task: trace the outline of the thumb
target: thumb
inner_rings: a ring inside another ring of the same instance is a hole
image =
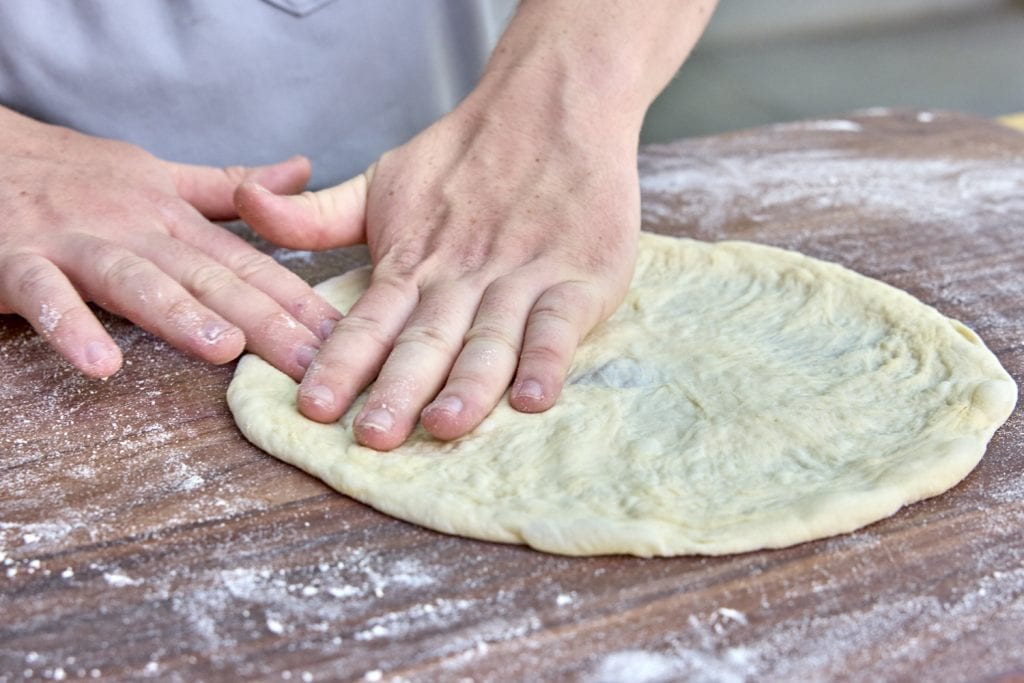
[[[371,165],[365,172],[345,182],[320,191],[288,196],[275,194],[254,180],[245,180],[235,189],[234,200],[238,213],[256,233],[275,244],[295,249],[321,250],[365,242],[365,224],[368,191],[375,167]]]
[[[211,220],[225,220],[237,218],[238,214],[233,203],[233,194],[238,184],[246,180],[252,180],[262,183],[275,192],[292,193],[301,191],[309,180],[311,168],[308,158],[296,156],[285,161],[256,167],[232,166],[222,168],[169,162],[173,178],[180,196]]]

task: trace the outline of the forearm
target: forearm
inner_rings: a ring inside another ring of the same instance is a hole
[[[613,0],[523,0],[494,52],[478,88],[468,101],[520,98],[525,109],[545,100],[549,109],[554,108],[573,118],[592,119],[596,127],[606,130],[613,123],[636,137],[648,106],[679,68],[704,30],[716,0],[645,0],[641,2]]]

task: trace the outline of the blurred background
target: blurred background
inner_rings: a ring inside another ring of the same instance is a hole
[[[873,106],[951,109],[993,116],[1024,111],[1024,0],[721,0],[705,35],[677,77],[650,109],[641,140],[654,143],[679,137],[717,133],[781,121],[826,116]]]

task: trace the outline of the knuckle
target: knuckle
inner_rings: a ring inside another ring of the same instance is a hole
[[[193,268],[186,279],[189,289],[200,297],[209,295],[232,285],[236,281],[234,275],[228,270],[218,264],[204,263]]]
[[[378,267],[382,279],[402,282],[401,288],[405,290],[410,282],[414,282],[424,267],[425,263],[422,253],[417,249],[406,247],[397,247],[390,250],[379,260]]]
[[[269,255],[256,251],[248,251],[238,256],[232,261],[231,268],[237,275],[240,278],[247,281],[256,276],[277,268],[277,263]]]
[[[551,302],[547,303],[540,301],[531,312],[529,324],[532,325],[542,324],[546,325],[571,326],[575,324],[574,318],[570,312],[571,309],[564,307],[558,302]]]
[[[381,269],[379,265],[373,275],[371,286],[374,290],[391,290],[386,296],[408,301],[419,299],[419,290],[414,280],[405,275],[386,269]]]
[[[52,273],[47,264],[41,261],[35,261],[22,270],[17,281],[17,290],[20,296],[25,297],[36,294],[41,290],[48,286]]]
[[[492,322],[482,322],[475,325],[466,333],[464,340],[466,345],[479,343],[491,346],[499,346],[515,352],[519,351],[519,342],[517,337],[509,330]]]
[[[588,310],[593,307],[595,298],[589,287],[584,282],[564,282],[557,286],[552,288],[545,293],[538,302],[538,309],[560,311],[564,313],[576,310]]]
[[[104,285],[108,290],[120,290],[125,289],[138,280],[147,277],[151,265],[145,259],[112,246],[105,246],[100,249],[109,252],[100,256],[102,279]]]
[[[310,190],[304,190],[297,196],[301,199],[306,202],[309,207],[315,212],[321,215],[336,215],[330,212],[334,207],[332,200],[323,193]]]
[[[427,348],[446,353],[454,353],[455,349],[449,334],[447,334],[441,329],[435,326],[426,324],[418,324],[407,327],[399,336],[395,344],[396,348],[410,346]]]
[[[568,328],[581,335],[598,321],[605,313],[605,307],[600,299],[585,282],[566,282],[548,290],[537,302],[531,312],[528,324],[546,327]]]
[[[231,165],[222,168],[224,174],[228,180],[234,183],[240,183],[247,175],[249,171],[248,167],[237,165]]]
[[[498,317],[510,320],[529,308],[522,303],[524,298],[523,287],[517,280],[504,276],[496,279],[485,288],[481,303],[480,308],[491,312]]]
[[[532,343],[524,348],[520,357],[521,365],[527,364],[535,366],[560,367],[566,364],[567,357],[562,348],[550,341],[541,340]]]
[[[381,321],[365,315],[357,314],[350,314],[338,323],[334,337],[340,334],[355,335],[367,339],[374,345],[382,349],[390,349],[393,345],[395,340],[386,330]]]

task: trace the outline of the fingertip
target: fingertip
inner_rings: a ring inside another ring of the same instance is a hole
[[[402,444],[408,436],[408,431],[396,427],[395,415],[387,408],[383,406],[371,408],[364,406],[363,410],[357,418],[353,427],[356,440],[361,445],[381,451],[389,451]]]
[[[257,216],[256,212],[261,209],[266,199],[275,196],[272,192],[254,179],[246,179],[239,183],[234,190],[233,197],[234,205],[240,216],[247,221]]]
[[[242,182],[235,188],[233,198],[235,208],[240,218],[246,222],[256,233],[276,244],[294,249],[312,249],[320,247],[319,240],[320,230],[312,214],[306,195],[291,195],[277,194],[262,184],[251,178]]]
[[[86,343],[82,349],[80,358],[69,358],[73,365],[86,376],[95,379],[107,379],[122,368],[123,358],[120,348],[110,340],[94,340]]]
[[[201,337],[200,346],[195,353],[208,362],[215,365],[221,365],[235,359],[246,349],[246,337],[242,330],[233,326],[229,326],[225,329],[211,338],[205,334]]]
[[[342,414],[337,396],[331,388],[323,384],[314,382],[310,383],[303,381],[298,388],[297,402],[300,413],[310,419],[324,423],[335,422]]]
[[[289,193],[275,193],[274,188],[261,183],[253,176],[235,186],[233,197],[235,211],[258,233],[278,245],[299,249],[324,249],[355,244],[365,241],[365,220],[368,186],[367,176],[363,174],[344,183],[315,192]]]
[[[523,378],[515,381],[510,392],[510,403],[513,408],[521,412],[530,413],[542,412],[550,408],[554,403],[559,393],[559,389],[546,388],[539,380],[531,378]]]
[[[299,380],[303,377],[312,363],[319,349],[318,347],[311,344],[301,344],[295,349],[294,360],[300,375]]]
[[[310,159],[304,155],[300,154],[296,154],[282,162],[280,165],[285,166],[291,169],[295,172],[301,173],[303,181],[302,186],[304,187],[312,172],[312,163]]]
[[[239,216],[243,220],[257,233],[273,242],[292,248],[303,248],[309,246],[302,235],[302,231],[294,228],[295,219],[304,220],[303,211],[294,201],[294,197],[287,195],[278,195],[262,184],[252,179],[246,179],[235,188],[233,198],[234,206]]]
[[[356,428],[354,431],[357,443],[360,445],[377,451],[386,452],[390,451],[401,445],[402,441],[394,439],[390,434],[375,432],[371,430]]]
[[[163,319],[164,326],[148,323],[144,318],[138,318],[137,323],[164,338],[175,347],[209,363],[219,365],[229,362],[240,355],[246,348],[246,335],[240,328],[211,311],[206,310],[195,301],[187,300],[185,305],[170,309]]]
[[[284,161],[254,169],[249,180],[261,184],[271,191],[282,194],[292,194],[302,191],[306,186],[311,175],[312,167],[308,158],[302,155],[296,155]]]
[[[338,317],[326,317],[321,320],[316,331],[319,337],[322,341],[326,341],[342,318],[341,314],[339,312]]]
[[[467,413],[464,403],[460,397],[453,395],[440,396],[424,408],[421,414],[420,420],[426,431],[436,438],[447,441],[453,440],[466,434],[474,425],[468,425],[466,419]]]

